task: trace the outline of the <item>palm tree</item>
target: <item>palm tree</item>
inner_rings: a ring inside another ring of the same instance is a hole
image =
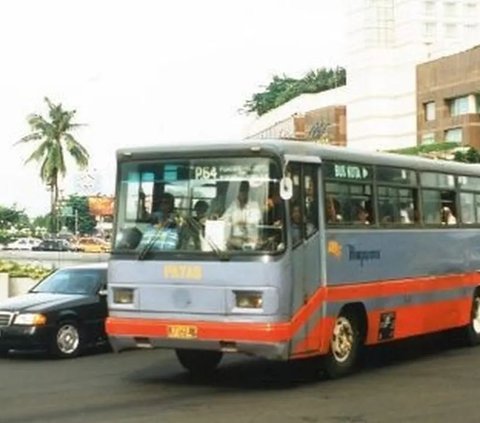
[[[56,232],[56,215],[59,192],[59,176],[65,177],[67,171],[65,160],[65,151],[67,151],[79,168],[83,169],[88,166],[89,155],[86,149],[72,136],[70,132],[83,125],[71,122],[76,112],[75,110],[69,111],[63,109],[61,103],[55,105],[46,97],[44,97],[49,109],[49,120],[38,114],[31,115],[26,119],[31,129],[31,133],[21,138],[17,144],[24,143],[36,142],[37,146],[35,150],[25,162],[27,163],[33,160],[41,164],[40,171],[41,180],[47,185],[51,193],[51,206],[52,226],[53,232]]]

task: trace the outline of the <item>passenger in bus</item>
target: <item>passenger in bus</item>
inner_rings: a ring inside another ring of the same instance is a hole
[[[455,225],[457,222],[456,218],[449,207],[446,206],[442,208],[442,224],[451,225]]]
[[[302,218],[302,209],[300,205],[294,202],[291,206],[291,227],[292,241],[294,246],[302,239],[303,235],[303,227],[305,227],[305,232],[307,237],[315,232],[315,227],[312,223],[307,221],[306,224]]]
[[[159,209],[151,213],[151,223],[158,226],[166,227],[170,227],[175,226],[174,205],[174,196],[169,193],[164,193],[159,196],[157,207]]]
[[[369,218],[369,214],[365,208],[361,206],[358,206],[356,210],[356,218],[354,222],[356,224],[362,224],[366,225],[370,224]]]
[[[180,244],[182,249],[193,250],[201,250],[201,238],[204,234],[205,230],[205,224],[209,207],[208,203],[203,200],[198,200],[195,204],[193,210],[194,215],[189,219],[187,220],[186,224],[182,227]]]
[[[147,244],[153,240],[154,240],[154,245],[151,250],[173,250],[177,248],[179,238],[178,227],[174,212],[174,196],[169,193],[162,193],[158,201],[158,210],[152,213],[151,218],[152,228],[147,229],[142,239],[142,244]]]
[[[342,221],[342,217],[340,213],[340,204],[338,200],[332,196],[327,196],[326,199],[326,205],[325,203],[326,211],[326,215],[327,223],[338,223]]]
[[[266,208],[264,214],[264,220],[265,224],[272,226],[281,226],[283,219],[283,214],[282,199],[279,192],[279,183],[269,183],[269,189],[268,198],[266,204]]]
[[[258,202],[249,199],[250,186],[248,181],[241,181],[236,200],[230,205],[222,217],[226,222],[230,223],[231,227],[231,233],[226,245],[233,249],[240,249],[244,250],[255,249],[257,245],[259,237],[259,227],[262,217],[262,213]]]

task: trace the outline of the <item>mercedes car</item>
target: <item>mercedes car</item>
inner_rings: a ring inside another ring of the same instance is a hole
[[[104,345],[108,345],[108,340],[105,333],[104,324],[107,314],[106,288],[107,276],[107,263],[97,263],[58,269],[42,280],[25,294],[9,298],[0,302],[0,352],[4,353],[22,350],[44,351],[61,358],[68,358],[77,356],[88,347]]]

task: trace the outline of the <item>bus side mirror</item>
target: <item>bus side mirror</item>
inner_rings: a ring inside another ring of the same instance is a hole
[[[293,182],[291,178],[289,177],[283,177],[280,181],[280,197],[284,200],[289,200],[292,198],[293,194]]]

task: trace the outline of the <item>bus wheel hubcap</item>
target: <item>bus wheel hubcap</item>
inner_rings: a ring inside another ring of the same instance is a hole
[[[474,302],[472,316],[472,323],[473,329],[475,333],[480,334],[480,297],[475,297]]]
[[[345,362],[349,357],[352,351],[354,343],[354,332],[351,324],[349,320],[344,317],[340,317],[336,320],[335,324],[331,346],[333,355],[337,362]]]

